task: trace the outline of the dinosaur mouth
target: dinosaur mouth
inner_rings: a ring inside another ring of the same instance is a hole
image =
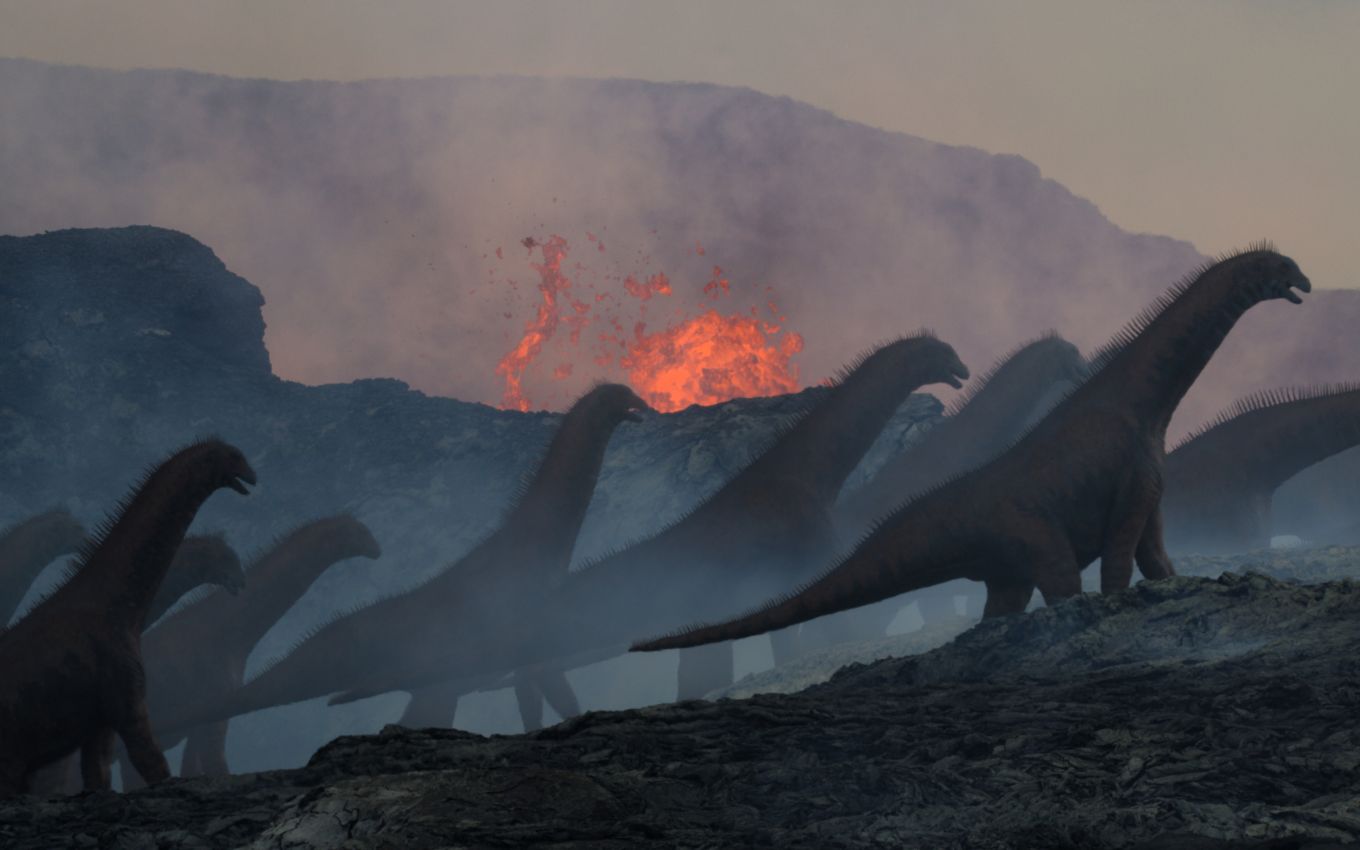
[[[238,595],[245,586],[244,578],[239,575],[232,575],[224,586],[228,593],[234,596]]]
[[[257,484],[256,477],[252,471],[247,471],[230,478],[226,486],[243,495],[248,495],[250,492],[245,484],[253,485]]]
[[[1284,284],[1283,288],[1282,297],[1290,302],[1294,304],[1302,304],[1302,299],[1293,290],[1294,287],[1305,293],[1311,292],[1311,284],[1305,277],[1300,279]]]
[[[961,381],[970,378],[970,371],[961,363],[956,366],[951,368],[951,374],[944,380],[947,384],[955,389],[961,389],[963,385]]]
[[[625,421],[639,423],[645,421],[641,413],[656,413],[655,409],[644,403],[631,407],[625,412],[623,417]]]

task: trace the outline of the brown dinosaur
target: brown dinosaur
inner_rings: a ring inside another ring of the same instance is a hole
[[[1051,332],[1016,348],[976,380],[948,406],[943,419],[890,461],[867,483],[839,500],[834,515],[843,540],[858,539],[881,517],[915,494],[928,489],[999,454],[1060,400],[1049,388],[1060,387],[1063,395],[1086,378],[1086,363],[1075,346]],[[805,632],[820,627],[837,635],[866,639],[881,636],[904,602],[914,598],[927,623],[954,616],[954,596],[969,594],[969,582],[952,582],[918,592],[903,600],[891,599],[806,625]]]
[[[1095,559],[1101,558],[1101,586],[1106,592],[1128,586],[1135,561],[1146,578],[1175,574],[1162,543],[1161,495],[1165,432],[1175,408],[1241,315],[1260,301],[1279,298],[1301,303],[1294,291],[1312,288],[1294,262],[1264,245],[1210,264],[1176,286],[1096,355],[1091,376],[1030,431],[999,457],[916,498],[883,519],[858,547],[814,581],[745,615],[717,625],[699,626],[636,644],[634,650],[648,651],[697,645],[758,634],[960,577],[987,583],[986,617],[1023,611],[1036,585],[1049,603],[1081,592],[1080,571]]]
[[[189,526],[202,503],[216,490],[226,486],[245,494],[256,477],[238,448],[211,438],[190,445],[152,469],[114,513],[83,546],[70,579],[0,637],[0,680],[7,684],[0,696],[0,798],[24,792],[31,772],[77,748],[81,750],[81,775],[86,789],[108,789],[111,751],[115,734],[121,737],[141,774],[156,782],[170,774],[154,738],[146,711],[140,639],[152,601]]]
[[[280,537],[250,564],[248,588],[238,596],[213,593],[183,608],[149,630],[143,637],[142,651],[147,680],[147,706],[160,746],[169,750],[187,737],[180,775],[225,775],[228,771],[225,751],[226,721],[176,733],[176,719],[184,710],[205,700],[220,700],[242,684],[248,656],[262,637],[327,568],[350,557],[379,558],[382,549],[366,525],[350,515],[338,515],[309,522]]]
[[[1278,390],[1247,397],[1180,442],[1167,456],[1163,508],[1168,548],[1203,553],[1239,552],[1266,547],[1270,543],[1272,498],[1276,489],[1305,468],[1360,443],[1360,385],[1344,385]]]
[[[239,557],[220,534],[186,536],[176,551],[173,561],[150,607],[145,622],[149,627],[162,617],[166,611],[188,593],[200,587],[215,585],[234,595],[244,586],[244,577]],[[50,763],[31,774],[29,784],[32,793],[42,796],[77,793],[80,789],[80,772],[77,754],[73,751],[66,758]],[[145,660],[145,643],[142,654]]]
[[[0,629],[11,619],[33,582],[46,566],[58,557],[77,551],[85,536],[85,529],[67,510],[59,508],[47,511],[15,524],[0,533]]]
[[[585,394],[565,415],[536,470],[512,504],[499,528],[459,560],[422,585],[342,615],[312,632],[293,649],[231,695],[186,716],[182,729],[260,709],[319,697],[349,688],[376,670],[398,668],[409,655],[420,653],[446,638],[444,632],[451,623],[479,635],[479,646],[492,639],[488,635],[525,629],[524,614],[566,574],[576,537],[593,493],[608,442],[618,423],[642,420],[638,413],[651,408],[625,385],[604,384]],[[428,709],[444,725],[453,719],[447,702]],[[433,697],[458,696],[444,692]]]
[[[627,645],[629,635],[659,620],[681,622],[695,611],[722,611],[798,583],[806,569],[834,552],[835,538],[829,511],[845,480],[906,397],[924,384],[945,383],[958,388],[969,373],[950,346],[927,333],[883,345],[843,371],[836,383],[814,407],[772,440],[769,446],[719,490],[684,517],[652,537],[597,560],[572,573],[534,618],[545,623],[569,615],[572,626],[560,629],[523,630],[491,647],[470,645],[474,638],[463,624],[451,620],[443,636],[420,653],[408,655],[400,666],[372,671],[364,683],[332,702],[341,702],[456,675],[462,677],[532,665],[546,668],[553,657],[565,659],[564,669],[618,655]],[[732,648],[727,646],[682,656],[677,685],[681,699],[732,681]],[[523,664],[503,663],[508,658],[523,658]]]

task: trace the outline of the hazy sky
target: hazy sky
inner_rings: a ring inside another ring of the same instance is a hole
[[[1360,276],[1346,260],[1360,215],[1360,4],[1351,0],[1120,2],[1041,0],[1014,2],[620,2],[613,0],[446,2],[438,0],[221,0],[124,0],[107,4],[70,0],[0,0],[0,55],[111,68],[170,67],[279,79],[484,74],[611,76],[741,85],[810,102],[850,119],[935,140],[1023,155],[1126,228],[1183,237],[1210,254],[1269,236],[1323,287],[1360,286]]]

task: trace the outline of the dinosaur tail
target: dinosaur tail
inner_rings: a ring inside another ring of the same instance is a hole
[[[882,540],[871,537],[851,555],[817,579],[744,615],[722,623],[689,627],[664,636],[634,643],[630,651],[654,651],[688,647],[754,636],[845,610],[858,607],[913,590],[961,577],[956,564],[944,562],[937,566],[923,564],[909,565],[899,559],[885,559],[879,550]]]

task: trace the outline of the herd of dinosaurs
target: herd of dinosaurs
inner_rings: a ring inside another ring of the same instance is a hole
[[[843,485],[905,398],[925,385],[963,386],[970,373],[948,344],[925,332],[884,344],[845,369],[813,408],[787,425],[723,487],[662,531],[570,570],[572,553],[613,431],[651,409],[625,385],[600,384],[574,403],[498,527],[462,557],[416,588],[337,615],[246,682],[246,659],[265,633],[328,566],[351,557],[380,558],[381,545],[362,522],[348,514],[313,520],[280,538],[245,568],[222,536],[186,536],[199,507],[220,488],[247,494],[257,475],[239,449],[217,438],[192,443],[153,468],[93,533],[64,510],[48,511],[0,533],[0,796],[109,788],[112,763],[121,759],[125,788],[171,775],[164,751],[186,740],[181,775],[225,774],[227,722],[235,715],[325,696],[334,704],[400,690],[412,695],[401,724],[449,726],[462,695],[513,687],[526,730],[540,727],[545,703],[564,718],[581,712],[566,672],[631,650],[679,649],[677,697],[698,698],[733,681],[732,640],[768,632],[777,664],[830,642],[879,636],[912,590],[928,618],[954,610],[955,594],[985,586],[984,617],[1022,612],[1037,589],[1049,604],[1081,592],[1080,571],[1099,558],[1103,593],[1129,586],[1135,565],[1150,580],[1175,573],[1166,548],[1251,549],[1268,544],[1271,492],[1299,469],[1360,442],[1360,386],[1286,390],[1247,399],[1167,454],[1164,435],[1176,407],[1241,315],[1264,300],[1300,301],[1311,285],[1293,261],[1263,244],[1202,267],[1170,290],[1089,360],[1053,333],[1020,348],[960,395],[941,420],[860,488],[841,499]],[[63,582],[5,628],[40,570],[67,552],[75,554]],[[162,617],[188,590],[214,586]]]

